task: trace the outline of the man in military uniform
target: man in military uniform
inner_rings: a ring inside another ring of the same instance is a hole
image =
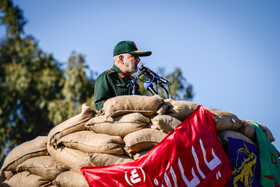
[[[134,79],[131,75],[137,71],[137,66],[140,61],[139,57],[151,55],[152,51],[140,51],[137,47],[133,41],[120,41],[115,47],[113,53],[114,60],[114,64],[112,68],[106,71],[99,75],[95,83],[94,95],[95,109],[100,110],[103,106],[104,102],[108,99],[116,96],[125,95],[131,95],[133,91],[133,84],[130,84],[132,79]],[[139,90],[139,85],[135,82],[135,94],[141,95],[140,88]]]

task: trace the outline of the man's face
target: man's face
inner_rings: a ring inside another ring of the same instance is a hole
[[[123,56],[123,69],[125,74],[130,74],[130,75],[136,72],[137,72],[137,66],[140,61],[140,59],[138,55],[134,55],[126,53],[127,54],[122,54]]]

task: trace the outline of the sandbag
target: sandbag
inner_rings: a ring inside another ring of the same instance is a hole
[[[133,95],[122,95],[124,96],[119,96],[108,99],[104,104],[103,109],[107,117],[112,117],[123,114],[129,113],[138,112],[144,115],[145,116],[152,116],[157,111],[160,106],[160,105],[164,103],[163,99],[158,95],[151,96]]]
[[[149,123],[150,121],[150,119],[144,116],[140,113],[134,112],[136,113],[132,113],[120,115],[117,116],[112,118],[113,117],[108,117],[104,115],[95,117],[90,119],[86,124],[87,125],[91,125],[108,122],[114,123],[118,122],[119,123]]]
[[[7,179],[14,175],[12,171],[1,171],[0,176],[0,185],[1,187],[1,183]]]
[[[150,127],[155,128],[161,130],[163,130],[163,132],[168,133],[179,125],[182,124],[180,123],[182,122],[177,119],[171,116],[167,115],[159,115],[155,116],[155,117],[151,119],[152,126]]]
[[[50,155],[56,159],[56,160],[65,164],[69,167],[74,171],[79,172],[81,167],[92,166],[91,163],[89,159],[89,155],[81,151],[61,146],[56,149],[51,146],[48,145],[48,150]]]
[[[141,123],[98,123],[100,124],[91,125],[87,126],[91,131],[102,134],[106,134],[114,136],[118,136],[123,137],[130,133],[140,130],[147,127],[147,124]]]
[[[198,104],[188,101],[176,101],[172,99],[165,99],[164,102],[169,104],[167,105],[170,106],[166,111],[165,114],[168,115],[169,115],[181,121],[184,121],[198,106]]]
[[[156,113],[158,114],[156,115],[163,115],[168,113],[168,111],[172,106],[170,102],[166,102],[168,101],[172,101],[168,99],[165,99],[164,101],[164,105],[163,103],[159,108]]]
[[[49,144],[54,147],[57,147],[57,141],[62,137],[74,132],[80,131],[85,129],[85,123],[92,117],[96,114],[96,111],[85,104],[83,104],[81,113],[61,123],[55,127],[49,132],[48,139],[48,144]]]
[[[242,124],[239,130],[238,131],[245,135],[247,137],[254,141],[256,141],[256,136],[254,126],[248,121],[242,119],[242,121],[241,119]],[[264,125],[262,124],[258,124],[261,128],[270,141],[271,142],[275,141],[275,139],[272,134],[270,130]]]
[[[67,187],[89,187],[89,186],[84,176],[80,173],[79,173],[72,171],[67,171],[58,175],[57,177],[52,183],[56,185],[56,186]]]
[[[131,114],[120,115],[113,118],[108,118],[105,116],[99,116],[91,119],[86,123],[86,127],[87,127],[94,132],[104,134],[113,135],[123,137],[128,134],[139,130],[145,128],[150,121],[150,119],[146,117],[139,113],[129,113]]]
[[[125,147],[126,152],[127,150],[128,155],[130,155],[136,152],[140,152],[141,151],[150,149],[156,145],[163,139],[164,139],[167,134],[158,130],[152,129],[150,129],[146,128],[148,129],[143,129],[129,134],[124,137]]]
[[[42,177],[47,180],[51,181],[55,179],[60,173],[70,170],[70,167],[66,166],[65,164],[54,159],[53,157],[49,156],[41,156],[37,157],[31,158],[21,164],[17,166],[17,171],[27,171],[35,175],[41,176]]]
[[[148,152],[150,151],[148,150],[143,150],[145,151],[141,151],[139,152],[134,154],[133,156],[133,160],[135,160],[139,158],[141,158]]]
[[[225,130],[227,131],[222,131],[218,133],[218,135],[220,138],[222,143],[227,146],[228,144],[228,140],[229,136],[231,138],[239,139],[244,141],[248,143],[250,143],[254,145],[254,142],[247,137],[240,133],[235,131]]]
[[[8,179],[4,181],[1,185],[1,187],[37,187],[46,186],[51,183],[45,179],[41,177],[30,173],[26,171],[25,171],[18,173],[14,175]]]
[[[91,163],[94,166],[104,166],[116,164],[127,163],[133,161],[132,159],[127,156],[123,155],[122,156],[116,155],[104,154],[92,153],[94,154],[89,154]]]
[[[242,119],[241,121],[242,123],[241,127],[238,130],[238,132],[242,133],[244,135],[249,138],[253,141],[256,141],[256,138],[254,126],[249,122],[245,120]]]
[[[226,111],[218,110],[210,110],[210,111],[213,115],[215,119],[216,125],[216,129],[218,132],[221,131],[230,130],[235,131],[239,129],[242,125],[242,121],[235,115]]]
[[[76,149],[87,153],[105,153],[109,154],[122,155],[124,154],[123,147],[124,143],[121,137],[119,136],[113,136],[105,134],[98,134],[91,131],[81,131],[73,133],[72,133],[65,136],[58,140],[57,144],[62,144],[67,147],[70,148]]]
[[[5,159],[1,169],[1,171],[16,171],[17,164],[18,165],[22,163],[26,160],[34,157],[47,155],[47,136],[38,136],[38,137],[34,139],[23,143],[14,148],[7,156]]]

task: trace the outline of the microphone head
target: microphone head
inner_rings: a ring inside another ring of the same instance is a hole
[[[153,84],[149,81],[145,81],[147,82],[144,82],[144,87],[147,91],[148,89],[151,85],[153,88]]]

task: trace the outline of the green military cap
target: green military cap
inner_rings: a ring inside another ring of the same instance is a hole
[[[114,56],[125,53],[134,54],[136,54],[140,56],[148,56],[152,54],[152,52],[151,51],[147,51],[139,50],[138,49],[136,45],[133,41],[122,41],[118,43],[115,47],[113,52],[113,56]]]

